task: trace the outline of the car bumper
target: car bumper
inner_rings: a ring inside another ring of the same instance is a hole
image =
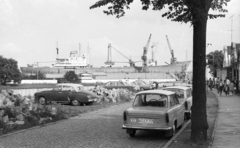
[[[97,102],[99,100],[97,99],[90,99],[87,101],[92,102]]]
[[[139,126],[127,125],[122,125],[122,129],[130,129],[145,130],[156,130],[167,131],[172,129],[172,127],[143,127]]]

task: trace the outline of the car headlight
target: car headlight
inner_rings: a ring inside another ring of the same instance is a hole
[[[93,101],[97,101],[99,99],[97,97],[89,95],[87,95],[88,100],[89,102]]]

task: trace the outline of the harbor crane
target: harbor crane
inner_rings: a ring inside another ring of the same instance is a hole
[[[109,44],[108,47],[108,53],[107,62],[106,60],[105,64],[110,66],[111,68],[112,66],[112,65],[116,64],[112,61],[111,46],[111,44]]]
[[[174,56],[174,52],[173,49],[172,49],[169,41],[167,35],[166,36],[166,37],[169,48],[171,55],[171,59],[170,64],[173,64],[177,62],[177,60]]]
[[[110,43],[108,46],[108,58],[106,62],[105,63],[105,64],[110,66],[110,67],[116,63],[129,63],[130,65],[130,67],[134,67],[137,71],[140,71],[141,69],[141,67],[139,67],[135,66],[135,64],[136,62],[140,62],[142,61],[134,61],[130,58],[129,58],[121,52],[113,47],[113,45],[112,47]],[[111,49],[113,49],[123,56],[128,59],[128,62],[113,61],[112,60],[112,53]]]
[[[142,61],[142,71],[145,72],[147,71],[147,54],[150,42],[151,38],[151,33],[149,37],[149,38],[144,48],[143,49],[143,56],[141,57]]]
[[[157,42],[154,42],[151,47],[152,49],[152,55],[151,53],[152,57],[149,61],[149,66],[157,66],[157,60],[155,60],[156,51],[158,47],[159,42],[155,43]],[[155,47],[155,52],[154,50]]]

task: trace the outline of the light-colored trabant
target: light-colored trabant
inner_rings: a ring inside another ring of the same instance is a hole
[[[136,130],[161,130],[166,131],[167,136],[171,137],[175,134],[176,130],[176,128],[180,127],[183,123],[184,121],[184,113],[185,109],[183,104],[180,103],[177,97],[175,92],[163,90],[146,90],[148,91],[144,91],[137,93],[134,101],[132,107],[124,111],[123,116],[123,124],[122,128],[127,129],[127,133],[132,137],[134,137],[136,133]]]
[[[162,89],[165,90],[172,91],[176,93],[180,102],[184,104],[185,108],[185,115],[186,119],[190,119],[191,118],[191,114],[192,100],[192,89],[190,87],[184,86],[170,86],[172,87],[167,87]]]

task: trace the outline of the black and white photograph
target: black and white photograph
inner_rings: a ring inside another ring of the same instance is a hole
[[[0,148],[240,148],[240,24],[240,0],[0,0]]]

